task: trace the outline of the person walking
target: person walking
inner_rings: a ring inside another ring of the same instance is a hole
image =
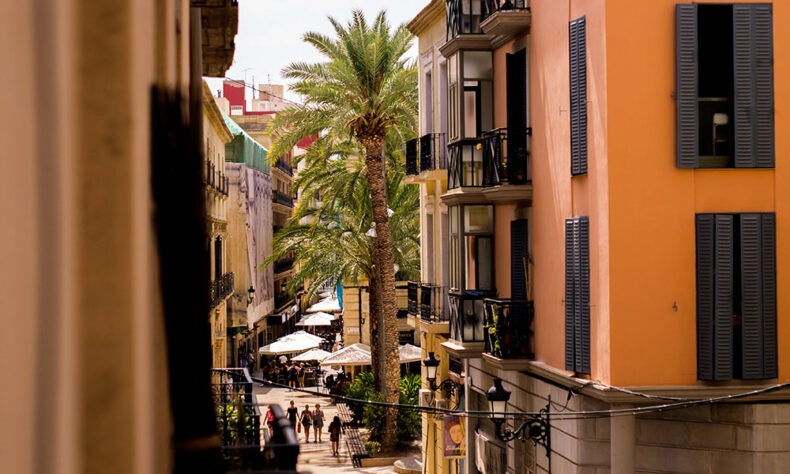
[[[298,371],[298,384],[299,388],[304,388],[305,374],[306,376],[306,370],[303,363],[300,363]]]
[[[309,435],[311,426],[313,422],[313,415],[309,408],[309,405],[306,404],[304,409],[301,414],[300,420],[305,432],[305,442],[309,444]],[[315,440],[315,434],[314,437]]]
[[[290,407],[287,410],[287,416],[293,428],[296,432],[297,426],[297,422],[298,408],[296,408],[293,399],[290,403]]]
[[[289,368],[287,373],[288,375],[288,384],[291,390],[297,388],[297,370],[295,364],[292,362]]]
[[[330,434],[330,439],[333,455],[334,457],[339,455],[338,451],[339,441],[340,443],[341,429],[342,429],[340,419],[338,416],[334,416],[333,420],[328,427],[328,431]]]
[[[313,412],[314,442],[319,443],[323,441],[321,439],[322,435],[322,430],[324,423],[325,418],[324,413],[320,408],[320,404],[316,404]]]
[[[269,406],[265,415],[266,424],[268,428],[269,436],[271,437],[273,433],[274,429],[274,424],[275,418],[272,410]]]

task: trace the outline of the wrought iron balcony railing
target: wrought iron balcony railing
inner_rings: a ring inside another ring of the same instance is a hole
[[[420,310],[420,316],[422,320],[435,323],[449,322],[449,295],[448,288],[432,284],[423,283],[420,288],[420,295],[421,299]]]
[[[419,142],[420,172],[428,170],[447,169],[447,145],[445,133],[429,133],[421,137]]]
[[[284,259],[277,260],[274,264],[274,274],[283,273],[292,269],[294,260],[293,258],[282,258]]]
[[[448,189],[453,189],[461,187],[479,187],[483,186],[483,175],[482,140],[477,138],[472,139],[464,139],[448,145],[449,166],[448,169]]]
[[[420,285],[418,282],[410,281],[407,284],[407,309],[409,315],[416,316],[419,312],[419,289]]]
[[[233,293],[234,281],[234,275],[232,271],[224,274],[211,282],[209,294],[210,302],[210,309],[214,309],[229,296]]]
[[[418,139],[414,139],[406,141],[406,175],[416,175],[419,173],[418,152]]]
[[[276,295],[275,296],[275,309],[279,309],[293,302],[295,296],[285,293],[281,293]]]
[[[281,170],[290,176],[293,176],[293,166],[282,159],[278,159],[275,163],[275,167]]]
[[[484,0],[483,5],[481,22],[488,18],[490,16],[499,11],[529,10],[530,9],[528,0]]]
[[[293,207],[293,197],[287,194],[277,190],[272,190],[272,201],[275,203],[280,204],[287,207]]]
[[[533,358],[533,334],[532,325],[534,318],[534,305],[532,301],[508,299],[500,299],[488,298],[484,300],[486,337],[485,342],[485,351],[496,357],[505,359],[522,358]]]
[[[524,184],[529,181],[528,172],[528,141],[529,129],[525,129],[522,133],[508,135],[508,128],[497,128],[483,133],[482,145],[483,157],[483,170],[482,183],[484,187],[496,186],[503,184]]]
[[[449,294],[449,308],[450,338],[462,343],[471,343],[484,342],[485,338],[484,329],[484,298],[491,296],[491,292],[475,291],[468,290],[461,292]]]
[[[295,473],[299,450],[299,445],[293,428],[279,405],[269,405],[275,419],[268,429],[262,421],[261,412],[252,390],[253,383],[247,368],[231,368],[229,369],[212,369],[211,374],[211,386],[217,418],[217,426],[222,442],[222,472],[228,473],[257,472],[272,472]]]
[[[447,19],[446,36],[446,40],[449,41],[462,34],[482,34],[483,32],[480,26],[482,19],[483,0],[447,0],[446,5],[446,15]]]

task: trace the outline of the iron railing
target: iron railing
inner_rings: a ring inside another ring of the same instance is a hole
[[[529,0],[484,0],[482,7],[482,15],[481,22],[488,18],[490,16],[499,11],[530,10],[529,4]]]
[[[225,473],[254,472],[258,473],[275,471],[295,473],[299,450],[299,444],[292,426],[279,405],[269,405],[275,419],[268,428],[262,419],[261,412],[252,390],[253,383],[247,368],[232,368],[228,369],[211,369],[211,386],[217,417],[217,426],[222,442],[221,450]]]
[[[292,165],[288,163],[281,158],[275,162],[275,167],[281,170],[290,176],[293,176],[293,169]]]
[[[508,128],[498,128],[483,133],[482,143],[483,159],[483,168],[482,185],[486,187],[504,184],[524,184],[529,181],[528,172],[528,144],[527,139],[530,129],[526,129],[521,133],[508,137]]]
[[[420,316],[423,321],[438,323],[449,321],[449,297],[448,288],[432,284],[422,283],[420,290],[421,303],[420,306]]]
[[[532,325],[534,318],[534,305],[532,301],[509,299],[502,299],[488,298],[484,300],[486,337],[485,342],[485,351],[496,357],[507,359],[520,358],[533,358],[533,335]]]
[[[466,290],[467,291],[449,293],[449,308],[450,338],[463,343],[484,342],[485,338],[484,329],[484,298],[491,296],[490,292]]]
[[[478,138],[464,139],[448,145],[449,166],[448,169],[448,189],[454,189],[460,187],[479,187],[483,186],[483,174],[482,141]]]
[[[210,303],[210,308],[213,309],[219,305],[223,301],[231,294],[233,293],[234,283],[234,276],[233,271],[222,275],[210,283],[209,293]]]
[[[272,190],[272,202],[279,204],[289,207],[293,207],[293,197],[287,194],[277,190]]]
[[[420,172],[428,170],[447,169],[447,146],[445,133],[429,133],[419,138],[419,154],[420,158],[419,162],[420,168]]]
[[[480,26],[483,6],[483,0],[447,0],[446,5],[446,12],[447,20],[446,29],[446,40],[449,41],[461,34],[482,34],[483,32]]]
[[[415,316],[419,313],[419,289],[420,285],[418,282],[410,281],[407,284],[407,306],[408,314]]]
[[[294,296],[286,293],[282,293],[275,295],[275,308],[277,309],[281,308],[294,300]]]
[[[418,139],[414,139],[406,141],[406,175],[416,175],[419,173],[418,152]]]
[[[218,192],[226,196],[229,194],[229,178],[211,162],[206,159],[206,166],[204,180],[204,184],[214,189]]]

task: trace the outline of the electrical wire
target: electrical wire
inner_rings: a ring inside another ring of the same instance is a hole
[[[677,397],[660,395],[656,395],[648,394],[640,392],[633,391],[622,387],[614,386],[606,384],[596,379],[595,384],[603,387],[609,389],[624,393],[631,395],[653,400],[685,401],[698,400],[700,398],[684,397]]]
[[[790,381],[750,391],[716,397],[696,399],[689,399],[672,403],[619,409],[578,411],[550,412],[551,418],[555,419],[568,420],[602,418],[613,416],[626,416],[646,413],[668,411],[702,405],[723,403],[782,390],[790,388]],[[435,414],[453,415],[477,418],[490,418],[494,416],[504,418],[541,417],[546,413],[534,412],[504,412],[452,410],[425,406],[383,402],[356,399],[340,395],[329,394],[301,388],[292,388],[285,385],[263,379],[251,378],[253,382],[265,385],[283,388],[322,397],[328,397],[348,403],[364,404],[386,408],[406,409]]]
[[[253,85],[250,85],[245,82],[246,81],[234,79],[228,77],[224,77],[225,80],[238,84],[240,84],[257,92],[261,93],[266,94],[270,97],[274,97],[275,98],[292,104],[301,106],[303,104],[278,96],[267,91],[260,90]]]

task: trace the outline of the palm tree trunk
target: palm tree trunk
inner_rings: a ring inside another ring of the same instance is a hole
[[[374,386],[377,391],[381,391],[382,372],[380,364],[381,338],[380,330],[381,312],[381,302],[379,296],[379,285],[377,277],[373,276],[369,280],[369,338],[371,350],[371,361],[372,371],[374,378]]]
[[[374,139],[366,143],[363,139],[366,149],[366,159],[367,177],[370,189],[373,218],[376,225],[376,237],[374,241],[374,257],[381,290],[380,294],[382,311],[381,318],[381,337],[383,341],[379,356],[384,362],[384,373],[382,379],[382,391],[388,403],[399,403],[400,366],[399,361],[397,323],[397,304],[395,291],[394,259],[391,235],[388,220],[388,210],[381,152],[381,143]],[[385,411],[382,439],[382,451],[392,451],[396,445],[397,411],[394,407]]]

